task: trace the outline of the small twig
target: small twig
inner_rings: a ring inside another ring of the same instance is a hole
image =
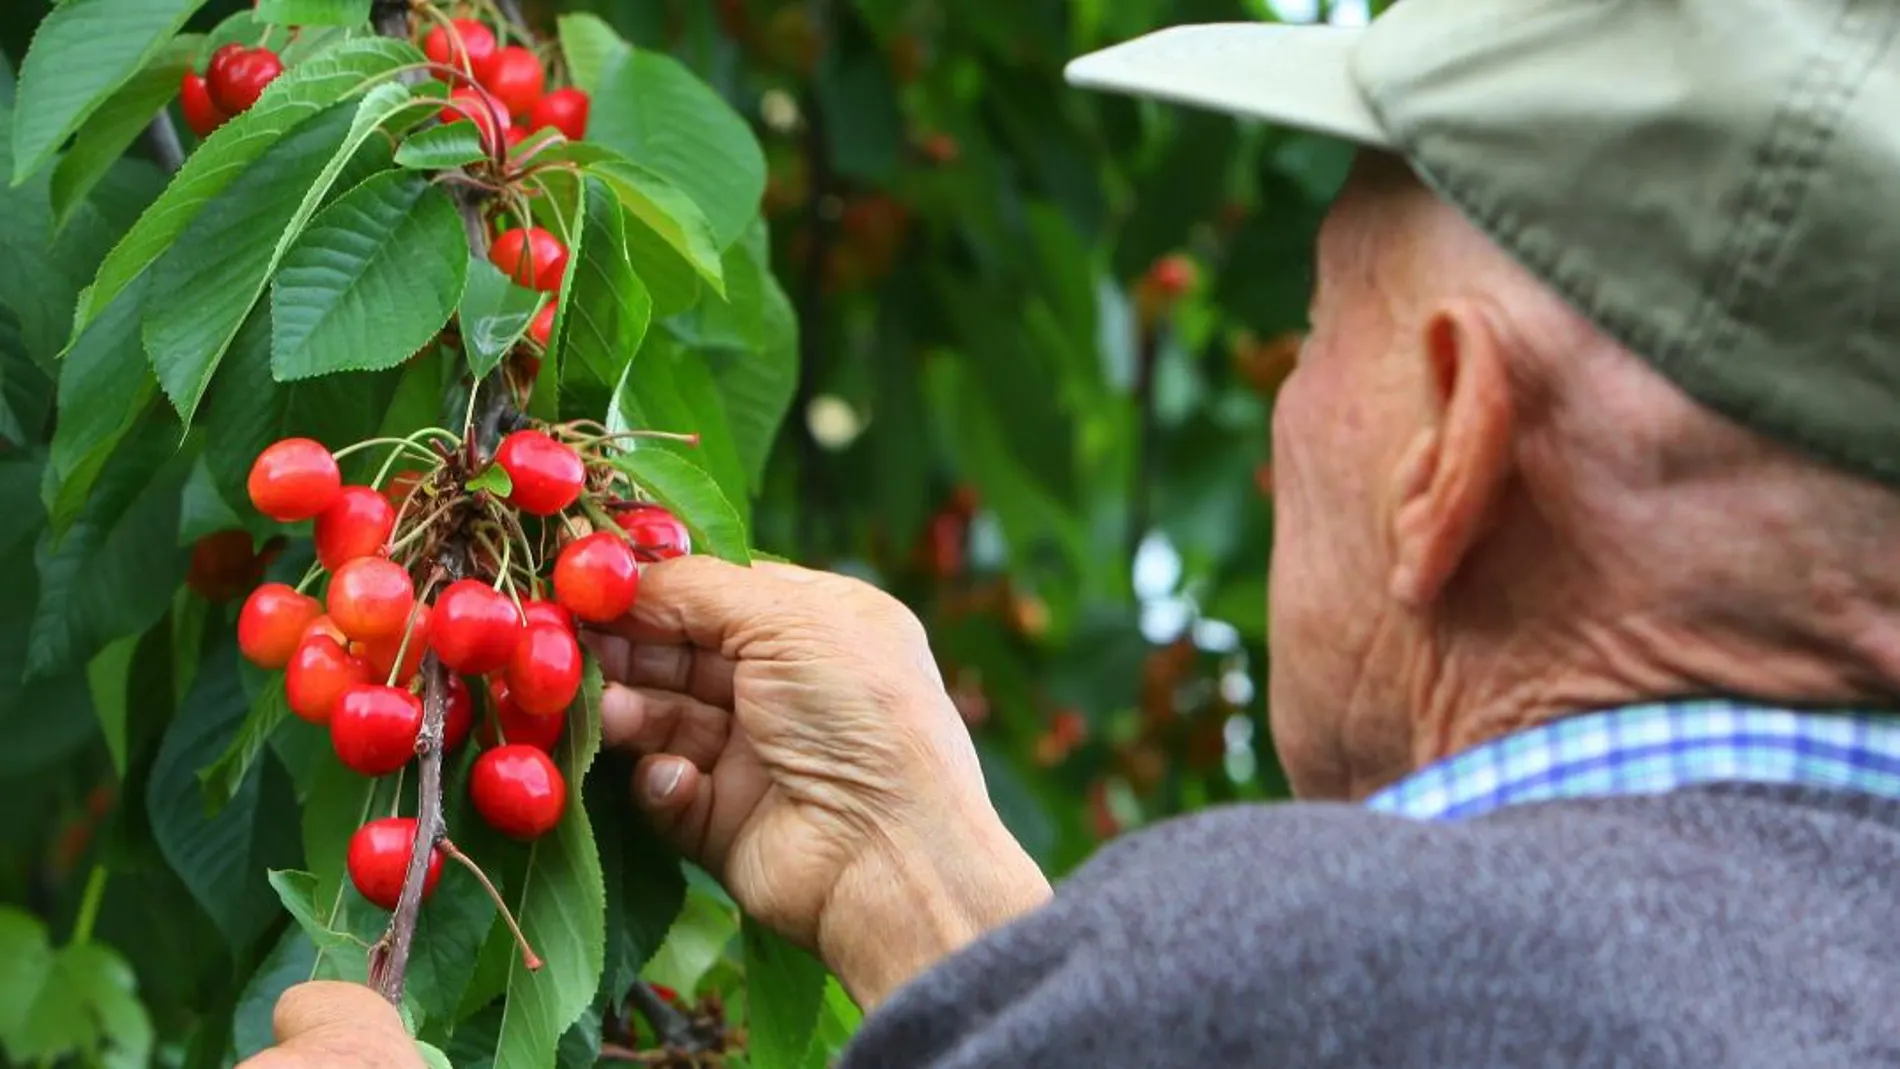
[[[682,1051],[697,1051],[711,1049],[687,1015],[665,1001],[644,980],[636,980],[628,995],[628,1001],[654,1031],[662,1045],[671,1050]]]
[[[497,908],[514,937],[523,960],[524,967],[531,971],[538,971],[543,965],[542,959],[536,954],[502,895],[479,865],[456,847],[452,840],[444,836],[439,843],[440,847],[449,858],[462,865],[473,874]]]
[[[143,136],[155,162],[168,174],[175,173],[184,165],[185,153],[175,126],[169,112],[161,110],[147,127]]]

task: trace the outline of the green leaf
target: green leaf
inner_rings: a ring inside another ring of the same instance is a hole
[[[419,174],[392,170],[362,183],[323,211],[286,255],[272,285],[273,371],[279,381],[292,381],[342,371],[382,369],[399,365],[428,343],[445,324],[462,296],[469,253],[459,216],[447,193]]]
[[[643,968],[641,975],[651,982],[668,986],[679,992],[694,992],[708,971],[723,957],[739,929],[738,913],[696,889],[689,895],[659,950]]]
[[[742,943],[745,953],[746,1002],[749,1010],[748,1050],[752,1069],[801,1069],[816,1026],[827,974],[821,962],[748,916],[742,924]]]
[[[20,1031],[29,1021],[34,1002],[45,983],[53,963],[53,953],[45,926],[35,916],[10,906],[0,906],[0,1047],[9,1050],[14,1058],[20,1057],[15,1045]]]
[[[44,530],[35,551],[41,591],[28,648],[27,679],[40,679],[81,665],[113,638],[144,632],[164,614],[183,571],[186,555],[176,542],[181,491],[189,471],[189,459],[172,454],[169,429],[159,421],[147,420],[136,439],[113,454],[80,515],[62,538]]]
[[[131,968],[114,949],[95,941],[69,945],[59,952],[45,978],[30,1018],[8,1049],[23,1062],[38,1060],[50,1065],[61,1056],[85,1052],[106,1069],[134,1069],[148,1064],[154,1040],[153,1026],[137,995],[137,980]]]
[[[139,137],[154,118],[179,91],[182,75],[191,68],[199,43],[196,37],[183,36],[170,40],[164,49],[119,89],[81,126],[70,149],[61,155],[51,177],[50,194],[56,228],[63,228],[97,183]]]
[[[162,387],[187,427],[224,353],[279,263],[357,147],[409,101],[408,91],[398,85],[377,86],[356,108],[345,106],[291,133],[199,214],[158,262],[141,334]],[[274,343],[273,368],[281,370],[283,362]],[[354,110],[345,135],[340,119]]]
[[[631,763],[616,753],[609,764],[606,754],[584,786],[588,810],[593,819],[605,883],[607,955],[601,990],[604,996],[616,997],[628,990],[643,968],[667,942],[686,898],[686,884],[676,852],[664,843],[634,806],[626,786],[631,778]],[[674,985],[678,991],[691,991],[691,984]]]
[[[447,1056],[442,1050],[428,1043],[417,1041],[418,1052],[429,1069],[454,1069]]]
[[[63,532],[86,505],[99,475],[156,395],[157,385],[138,343],[138,326],[146,283],[143,278],[136,280],[79,337],[59,367],[58,420],[51,447],[50,485],[57,489],[46,502],[54,529]]]
[[[285,692],[279,679],[273,677],[251,702],[248,714],[228,747],[218,759],[196,772],[203,789],[207,811],[215,814],[231,801],[249,777],[253,763],[290,713]]]
[[[462,166],[482,159],[486,156],[477,127],[472,122],[459,121],[423,129],[409,136],[395,152],[394,162],[404,168],[427,171],[438,171]]]
[[[518,285],[485,258],[470,255],[466,283],[458,315],[460,330],[472,374],[479,379],[490,374],[523,336],[541,306],[543,294]]]
[[[370,19],[372,0],[258,0],[254,16],[261,21],[280,25],[297,26],[353,26],[365,23]]]
[[[728,426],[750,488],[761,489],[765,468],[780,427],[796,393],[799,363],[797,318],[789,300],[771,271],[767,231],[761,220],[724,255],[729,291],[726,302],[704,301],[694,311],[670,321],[669,328],[686,346],[709,354],[710,365],[723,402]]]
[[[296,840],[286,832],[297,820],[297,804],[285,775],[273,758],[254,763],[226,806],[213,816],[207,814],[197,771],[216,759],[239,729],[249,707],[240,682],[237,648],[227,633],[210,646],[190,692],[164,737],[150,775],[145,798],[155,838],[163,855],[235,949],[248,947],[272,920],[274,898],[266,878],[268,869],[287,867],[297,860]]]
[[[113,760],[114,768],[122,778],[126,773],[129,702],[128,691],[134,655],[141,641],[141,637],[131,636],[110,643],[94,657],[87,667],[87,674],[94,710]]]
[[[557,26],[562,56],[566,60],[574,85],[592,94],[598,94],[601,78],[616,64],[631,52],[631,47],[601,17],[587,13],[575,13],[559,16]]]
[[[666,342],[651,346],[638,364],[626,368],[614,392],[607,425],[610,432],[647,429],[676,433],[699,433],[698,444],[665,440],[641,441],[641,449],[669,451],[710,474],[742,524],[749,509],[747,477],[734,446],[722,398],[704,359]]]
[[[13,136],[12,184],[17,186],[46,163],[68,137],[123,84],[156,55],[205,0],[66,0],[41,21],[20,70]]]
[[[273,82],[254,106],[224,125],[193,152],[169,185],[99,265],[92,285],[82,294],[74,318],[73,337],[79,337],[93,317],[110,304],[124,288],[164,254],[211,199],[225,189],[289,132],[349,96],[365,91],[398,66],[423,60],[421,53],[408,42],[376,37],[346,41],[327,53],[290,69]],[[325,139],[314,136],[312,146]]]
[[[749,565],[751,560],[744,526],[733,507],[707,472],[670,452],[651,448],[638,448],[614,458],[614,463],[636,483],[679,517],[692,534],[696,551],[703,550],[734,563]]]
[[[631,366],[645,336],[651,315],[651,301],[627,258],[619,204],[604,184],[591,178],[585,182],[585,199],[580,240],[570,263],[566,297],[553,328],[564,403],[570,395],[579,411],[597,413],[604,411],[616,387]]]
[[[314,965],[316,947],[300,925],[285,929],[270,953],[251,975],[240,994],[233,1015],[233,1043],[235,1056],[240,1060],[253,1057],[275,1044],[272,1020],[275,1004],[289,988],[308,979]]]
[[[640,218],[630,213],[623,213],[628,255],[636,273],[647,287],[652,298],[655,319],[690,310],[700,299],[701,284],[697,268],[658,232]]]
[[[560,824],[532,845],[528,868],[514,908],[528,941],[544,961],[543,969],[531,973],[516,959],[511,970],[504,1011],[495,1048],[495,1065],[518,1069],[553,1067],[560,1038],[592,1002],[603,970],[605,948],[603,875],[581,789],[570,789],[566,812]],[[568,728],[557,747],[557,761],[568,784],[582,784],[598,749],[602,682],[599,665],[588,656],[581,700],[571,713]]]
[[[678,61],[666,54],[636,49],[621,57],[600,77],[590,113],[588,138],[644,165],[685,193],[709,221],[716,252],[734,242],[757,214],[766,185],[765,157],[748,124],[713,88]]]
[[[302,871],[273,869],[265,875],[269,886],[276,894],[278,899],[316,949],[316,956],[329,958],[336,970],[333,975],[358,978],[366,977],[368,965],[367,946],[350,933],[332,928],[318,896],[318,880],[313,874]]]
[[[512,493],[512,480],[507,471],[498,464],[491,464],[479,474],[469,480],[465,488],[472,492],[485,491],[499,498],[505,498]]]
[[[708,219],[694,202],[657,172],[625,160],[604,159],[587,166],[588,173],[608,183],[632,217],[638,219],[684,260],[723,297],[726,291],[719,243]]]

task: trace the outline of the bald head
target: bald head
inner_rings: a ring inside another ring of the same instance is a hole
[[[1276,412],[1277,535],[1272,588],[1275,734],[1297,788],[1310,795],[1360,796],[1424,761],[1533,721],[1616,702],[1710,692],[1799,701],[1895,701],[1900,684],[1900,494],[1811,462],[1699,406],[1550,291],[1389,156],[1363,157],[1322,232],[1312,338]]]

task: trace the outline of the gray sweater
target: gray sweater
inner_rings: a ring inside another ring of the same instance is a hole
[[[1780,1069],[1900,1065],[1900,802],[1794,788],[1717,785],[1656,796],[1521,805],[1460,823],[1424,824],[1327,803],[1230,808],[1171,821],[1112,844],[1060,886],[1052,904],[990,935],[918,978],[867,1019],[840,1069],[1243,1067],[1752,1067]]]

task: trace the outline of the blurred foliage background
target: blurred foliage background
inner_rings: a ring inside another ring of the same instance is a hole
[[[592,10],[637,45],[671,52],[718,88],[757,129],[771,161],[767,201],[777,270],[802,322],[799,386],[753,520],[759,546],[802,563],[856,573],[901,595],[929,625],[946,681],[976,736],[999,810],[1053,877],[1070,870],[1106,838],[1184,810],[1286,794],[1265,729],[1265,581],[1272,528],[1269,411],[1305,324],[1312,236],[1350,155],[1332,142],[1210,115],[1067,89],[1060,74],[1069,58],[1167,24],[1262,19],[1364,21],[1366,7],[1283,0],[527,0],[526,17],[551,35],[556,14]],[[8,743],[0,749],[0,897],[65,923],[84,896],[87,872],[139,785],[118,783],[84,680],[24,691],[9,679],[0,696]],[[105,251],[78,229],[59,239],[0,218],[0,342],[30,348],[39,323],[58,346],[75,298]],[[135,854],[117,863],[97,931],[125,951],[148,998],[189,1003],[194,989],[173,964],[192,959],[201,974],[228,967],[191,954],[189,927],[150,926],[152,913],[193,908],[159,861],[141,881]],[[51,0],[10,0],[0,12],[0,50],[14,69]],[[112,172],[128,221],[163,180],[134,161]],[[227,582],[194,573],[180,598],[215,598]],[[191,25],[209,29],[249,0],[216,0]],[[11,372],[0,386],[16,398],[40,385]],[[17,670],[22,652],[0,646],[0,669]]]

